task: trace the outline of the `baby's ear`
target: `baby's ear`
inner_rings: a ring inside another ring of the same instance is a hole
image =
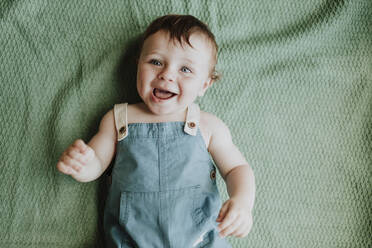
[[[205,93],[208,88],[213,84],[214,80],[210,77],[209,77],[206,82],[204,82],[202,87],[199,92],[198,95],[200,97],[204,96]]]

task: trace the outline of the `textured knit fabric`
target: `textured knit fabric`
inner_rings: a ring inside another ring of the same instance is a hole
[[[103,247],[103,207],[107,192],[106,180],[110,171],[95,182],[79,183],[57,171],[56,163],[64,150],[78,137],[87,142],[97,132],[100,120],[115,103],[138,101],[135,86],[136,72],[135,59],[138,48],[138,36],[155,17],[170,13],[192,14],[209,24],[220,48],[217,68],[223,75],[222,79],[214,84],[199,101],[201,109],[214,114],[223,120],[230,129],[234,141],[254,170],[257,188],[252,230],[246,238],[228,238],[233,248],[313,248],[363,248],[372,247],[372,44],[372,0],[312,0],[308,1],[274,0],[247,1],[243,0],[159,0],[137,1],[121,0],[99,1],[1,0],[0,5],[0,247],[75,248]],[[218,176],[217,181],[223,202],[228,198],[222,180]]]

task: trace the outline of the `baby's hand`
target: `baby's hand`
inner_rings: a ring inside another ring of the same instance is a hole
[[[91,147],[84,143],[84,140],[78,139],[70,146],[64,151],[57,164],[57,169],[61,172],[65,174],[70,175],[75,179],[79,181],[86,181],[84,180],[89,173],[87,170],[88,165],[93,164],[95,157],[95,152]]]
[[[250,231],[252,227],[253,221],[252,214],[247,205],[242,200],[238,199],[231,198],[225,202],[221,208],[219,215],[216,221],[221,223],[217,226],[220,232],[220,236],[223,237],[230,236],[243,237],[247,236]]]

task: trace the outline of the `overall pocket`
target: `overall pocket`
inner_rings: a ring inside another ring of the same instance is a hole
[[[214,229],[213,227],[210,216],[206,215],[205,208],[209,208],[208,203],[199,185],[185,188],[160,192],[121,192],[119,222],[138,247],[161,247],[165,246],[174,247],[193,247],[193,244],[205,233],[202,244],[206,244],[208,237],[207,233]]]
[[[210,231],[212,227],[211,225],[210,218],[204,211],[204,195],[200,186],[195,186],[173,191],[168,193],[167,197],[168,202],[167,213],[169,220],[169,239],[171,240],[170,247],[192,247],[195,243],[203,234],[203,245],[207,242],[208,235],[204,235]]]
[[[119,224],[130,237],[137,247],[162,247],[162,238],[159,231],[158,215],[159,207],[159,192],[130,192],[126,191],[121,193],[120,201]]]

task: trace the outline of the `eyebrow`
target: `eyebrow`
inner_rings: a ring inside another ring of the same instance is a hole
[[[193,61],[187,58],[183,58],[181,59],[191,64],[195,64],[195,61]]]
[[[156,55],[164,56],[165,55],[161,52],[154,50],[156,51],[152,51],[148,53],[146,53],[143,55],[146,57]],[[193,65],[194,64],[196,64],[196,61],[194,61],[188,58],[184,57],[180,59],[183,61],[185,61]]]
[[[162,55],[163,54],[157,51],[152,51],[148,53],[144,53],[145,56],[158,55],[158,54]]]

